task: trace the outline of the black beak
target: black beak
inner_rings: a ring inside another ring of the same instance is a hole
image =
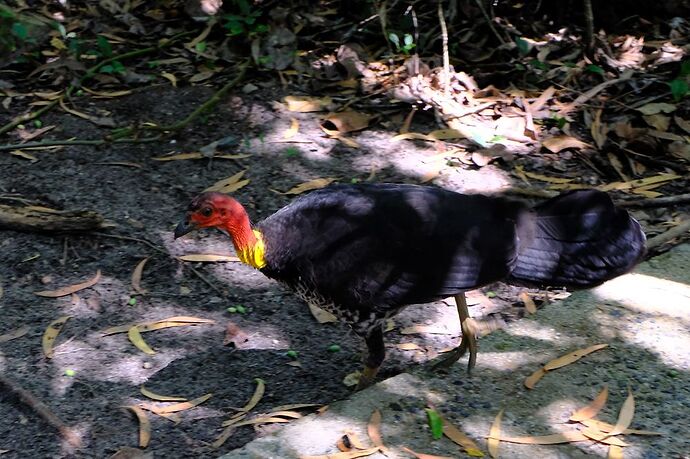
[[[197,225],[190,221],[188,217],[185,217],[176,227],[174,231],[174,238],[176,239],[196,229],[197,229]]]

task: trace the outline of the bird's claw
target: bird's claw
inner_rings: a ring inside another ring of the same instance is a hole
[[[454,349],[444,358],[433,366],[433,370],[447,369],[456,362],[469,350],[468,370],[467,370],[469,374],[476,364],[477,347],[476,336],[477,325],[472,318],[466,318],[461,325],[462,333],[462,340],[459,346]]]
[[[375,378],[379,368],[377,367],[371,367],[365,366],[364,370],[361,372],[359,380],[357,386],[355,390],[359,391],[368,387],[373,384]]]

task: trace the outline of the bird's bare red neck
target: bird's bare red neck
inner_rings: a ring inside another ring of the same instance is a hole
[[[224,228],[230,235],[237,250],[243,250],[252,247],[256,244],[257,239],[252,230],[250,219],[246,211],[240,203],[233,200],[230,204],[230,211],[226,214],[229,216],[224,223]]]

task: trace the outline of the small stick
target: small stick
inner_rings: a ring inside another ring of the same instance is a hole
[[[681,236],[685,233],[690,231],[690,217],[676,226],[663,233],[660,234],[648,240],[647,245],[647,249],[650,250],[656,249],[668,242],[676,238]]]
[[[16,395],[18,399],[34,411],[49,424],[58,430],[65,440],[72,446],[76,448],[81,447],[81,440],[77,432],[61,421],[46,405],[17,383],[9,378],[5,375],[0,373],[0,385],[5,387],[8,391]]]
[[[690,193],[679,195],[645,199],[623,201],[619,201],[617,204],[623,207],[629,207],[650,208],[671,206],[688,203],[690,202]]]
[[[441,0],[438,0],[438,14],[441,31],[443,55],[443,75],[442,82],[445,97],[448,98],[450,94],[450,70],[448,44],[448,33],[444,15],[443,5]]]

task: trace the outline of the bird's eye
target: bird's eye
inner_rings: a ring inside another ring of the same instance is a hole
[[[205,217],[210,217],[212,214],[212,210],[210,207],[206,207],[201,210],[201,214]]]

